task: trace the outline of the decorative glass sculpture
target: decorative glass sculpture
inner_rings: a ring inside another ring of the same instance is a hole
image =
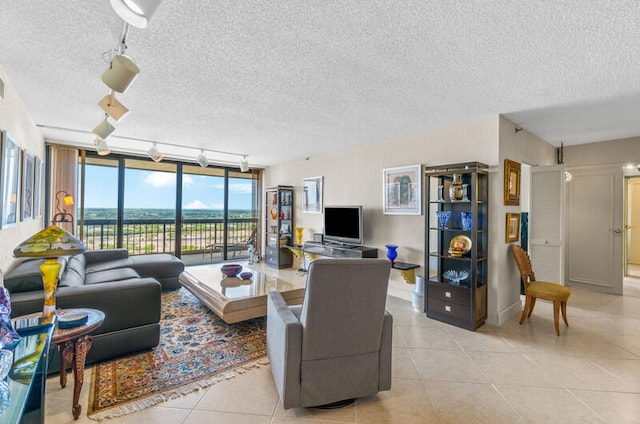
[[[17,341],[21,338],[14,329],[10,319],[11,310],[10,297],[8,290],[4,287],[0,287],[0,348],[10,348],[14,346]]]
[[[447,228],[446,225],[451,215],[451,211],[436,211],[437,219],[438,217],[439,228],[443,229]]]
[[[465,212],[461,212],[461,215],[462,229],[466,231],[470,231],[472,228],[472,213]]]
[[[8,374],[11,367],[13,363],[13,351],[6,349],[0,349],[0,381],[4,380]]]
[[[462,201],[464,196],[463,191],[462,174],[453,174],[453,179],[452,183],[449,188],[449,194],[451,202],[457,202]]]
[[[393,265],[395,262],[396,257],[397,259],[397,251],[398,245],[388,244],[384,246],[387,248],[387,257],[391,262]]]
[[[439,185],[438,188],[438,197],[437,202],[443,203],[444,202],[443,193],[444,189],[444,185]]]

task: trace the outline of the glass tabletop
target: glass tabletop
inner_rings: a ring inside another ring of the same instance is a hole
[[[14,325],[22,337],[13,350],[12,364],[7,377],[0,382],[1,387],[0,392],[0,423],[18,423],[25,412],[25,406],[27,405],[34,382],[38,378],[42,378],[44,372],[40,362],[44,354],[48,351],[50,338],[53,331],[53,325],[47,324],[28,328],[24,328],[25,324],[14,320]]]
[[[284,292],[300,288],[304,288],[304,280],[297,282],[289,282],[266,274],[266,273],[244,267],[238,275],[234,277],[225,277],[220,270],[220,264],[215,264],[211,265],[192,266],[187,269],[187,272],[210,290],[216,291],[229,299],[237,299],[262,296],[266,295],[269,291],[274,290]]]

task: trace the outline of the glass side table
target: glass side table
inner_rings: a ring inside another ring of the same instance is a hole
[[[15,319],[12,323],[22,338],[13,349],[13,362],[5,382],[8,388],[9,396],[8,405],[4,405],[4,409],[0,414],[0,422],[13,424],[22,423],[44,423],[44,405],[49,345],[52,337],[54,326],[50,324],[41,325],[37,320],[29,320]]]

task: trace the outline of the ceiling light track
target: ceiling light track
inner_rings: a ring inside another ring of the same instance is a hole
[[[195,162],[202,166],[199,160],[202,155],[207,155],[204,153],[210,153],[214,155],[234,156],[240,158],[238,165],[242,172],[247,172],[249,169],[248,155],[244,153],[240,153],[221,150],[191,147],[186,146],[182,144],[169,142],[163,142],[140,138],[115,135],[110,135],[109,138],[113,140],[115,139],[145,143],[154,146],[165,146],[176,147],[181,149],[196,150],[201,153],[196,157]],[[46,125],[42,124],[37,124],[38,128],[82,134],[89,134],[94,136],[97,134],[85,130]],[[102,138],[96,137],[93,144],[98,148],[99,144],[102,152],[111,151],[108,147],[106,141]],[[148,150],[145,146],[145,150],[134,151],[138,153],[148,154]],[[126,151],[122,151],[123,153],[130,152],[134,152],[133,148]],[[98,154],[105,155],[109,153],[101,153],[98,150]],[[220,163],[228,163],[228,161],[221,160]],[[210,163],[207,158],[207,165]],[[87,146],[78,146],[85,148]],[[184,158],[185,156],[180,157]]]

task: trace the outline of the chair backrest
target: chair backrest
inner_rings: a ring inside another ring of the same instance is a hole
[[[324,359],[332,357],[354,355],[379,351],[390,269],[390,262],[385,259],[323,259],[312,261],[309,267],[307,281],[300,319],[303,329],[302,360]]]
[[[530,258],[528,254],[522,247],[515,244],[511,244],[512,252],[514,257],[522,279],[524,282],[526,288],[531,281],[535,281],[535,277],[530,260]]]

